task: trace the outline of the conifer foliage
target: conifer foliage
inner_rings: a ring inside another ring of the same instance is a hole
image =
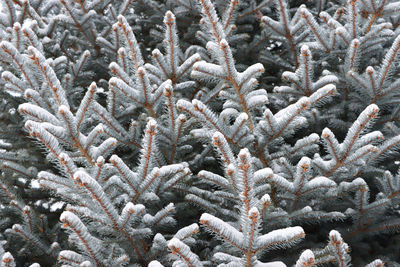
[[[321,1],[267,0],[0,0],[0,266],[99,266],[294,266],[298,267],[323,266],[397,266],[400,262],[400,123],[400,0],[351,0]]]

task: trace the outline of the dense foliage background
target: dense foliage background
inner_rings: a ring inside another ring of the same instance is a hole
[[[396,266],[400,265],[400,181],[398,148],[400,143],[400,2],[395,0],[308,1],[269,0],[1,0],[0,25],[0,98],[0,266],[185,266]]]

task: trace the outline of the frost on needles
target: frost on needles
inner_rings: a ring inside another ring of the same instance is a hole
[[[400,264],[400,174],[398,149],[400,145],[400,1],[393,0],[308,1],[304,4],[294,0],[48,0],[0,0],[0,266],[153,266],[300,266],[395,266]]]

